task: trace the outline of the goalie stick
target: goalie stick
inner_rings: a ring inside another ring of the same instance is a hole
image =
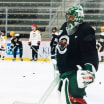
[[[50,96],[52,92],[57,85],[60,79],[58,74],[51,83],[42,96],[39,100],[38,102],[32,103],[28,103],[17,101],[16,101],[12,104],[44,104],[47,99],[49,96],[49,94]]]

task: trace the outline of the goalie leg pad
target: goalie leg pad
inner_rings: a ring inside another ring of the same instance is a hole
[[[64,78],[66,79],[63,79],[61,91],[61,104],[72,104],[69,97],[69,82],[68,78]],[[62,80],[61,79],[61,81],[62,81]]]
[[[70,93],[69,86],[70,88],[69,84],[69,80],[70,79],[66,78],[62,80],[61,80],[59,85],[59,89],[58,89],[60,93],[60,96],[61,104],[75,104],[73,103],[78,104],[87,104],[85,100],[82,98],[76,98],[72,97],[72,95]]]
[[[65,76],[62,76],[62,77],[59,84],[58,90],[60,93],[60,98],[62,103],[60,104],[75,104],[73,103],[78,104],[76,103],[81,104],[87,104],[85,103],[80,103],[77,101],[82,100],[79,102],[86,102],[82,99],[84,98],[82,97],[86,95],[85,90],[85,88],[80,88],[78,87],[77,78],[77,72],[74,72],[70,74],[67,74],[66,78]],[[70,95],[69,97],[70,93],[73,97],[73,98],[77,98],[79,99],[74,99],[75,101],[74,103],[71,97],[70,99]]]

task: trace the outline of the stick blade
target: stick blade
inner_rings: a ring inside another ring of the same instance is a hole
[[[18,101],[14,101],[16,102],[13,102],[13,104],[39,104],[37,103],[27,103]]]

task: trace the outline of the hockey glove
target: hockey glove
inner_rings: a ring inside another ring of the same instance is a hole
[[[88,63],[84,65],[84,69],[79,69],[77,72],[77,80],[78,86],[79,88],[83,88],[87,87],[90,83],[94,82],[95,76],[95,71],[96,73],[94,66],[91,64]]]
[[[12,52],[12,48],[10,48],[10,52]]]
[[[16,46],[19,46],[19,43],[16,43]]]
[[[40,41],[39,42],[38,40],[37,45],[40,46]]]
[[[31,46],[31,42],[28,42],[28,45]]]
[[[37,44],[37,49],[39,49],[40,43],[40,41],[38,41]]]
[[[5,48],[3,47],[5,46],[1,45],[1,49]]]

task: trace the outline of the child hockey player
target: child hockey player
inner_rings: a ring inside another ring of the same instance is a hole
[[[1,34],[0,39],[0,57],[3,61],[6,53],[6,51],[5,53],[6,49],[7,41],[7,36],[5,35],[5,31],[1,31],[0,34]]]
[[[57,28],[55,27],[52,28],[52,34],[51,32],[52,38],[50,43],[51,53],[51,60],[54,67],[54,69],[58,69],[56,67],[56,48],[58,41],[58,35]],[[54,76],[56,76],[56,70],[54,70]]]
[[[61,79],[59,84],[58,91],[60,92],[61,104],[87,104],[85,100],[82,98],[86,95],[85,90],[85,89],[91,82],[92,84],[95,78],[95,74],[98,69],[98,55],[96,47],[95,31],[94,30],[88,23],[84,23],[83,21],[84,17],[83,9],[82,6],[78,5],[70,8],[69,9],[66,14],[66,18],[67,22],[64,23],[61,28],[59,34],[60,32],[59,40],[58,38],[57,53],[56,57],[57,61],[57,66],[60,73],[60,77]]]
[[[32,50],[32,60],[30,61],[37,61],[38,55],[38,50],[40,45],[41,39],[40,31],[38,29],[37,31],[37,26],[38,25],[34,24],[32,26],[32,32],[31,30],[28,44],[31,48]]]
[[[50,43],[51,51],[51,58],[55,58],[55,56],[56,52],[55,52],[58,41],[58,34],[57,29],[58,28],[54,27],[52,29],[52,38]]]
[[[101,60],[99,61],[104,62],[104,27],[101,27],[101,29],[100,40],[98,41],[101,45],[101,47],[99,47],[99,53]]]
[[[23,53],[23,46],[21,41],[20,40],[20,34],[15,34],[14,30],[13,32],[12,30],[10,33],[11,38],[12,36],[11,40],[11,44],[10,51],[14,50],[12,51],[14,51],[13,56],[13,61],[17,60],[16,59],[16,55],[18,47],[19,48],[20,54],[20,60],[23,61],[22,57]]]

